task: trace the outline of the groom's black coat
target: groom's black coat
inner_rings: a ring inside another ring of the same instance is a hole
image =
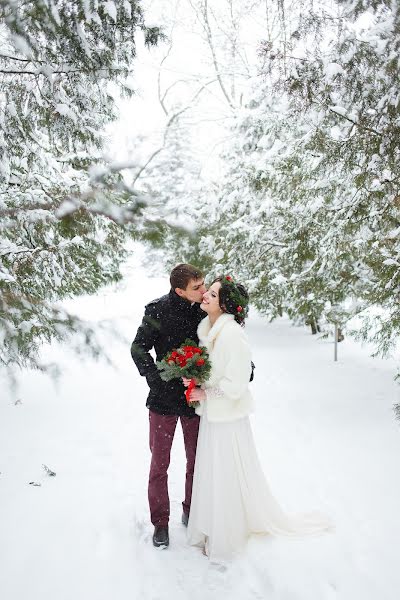
[[[150,352],[154,347],[157,360],[161,360],[171,350],[178,347],[188,338],[198,343],[197,328],[200,322],[206,315],[200,308],[200,304],[196,303],[192,304],[179,296],[172,289],[168,294],[147,304],[145,308],[145,314],[131,347],[131,355],[141,375],[145,376],[150,389],[146,404],[149,409],[160,414],[166,415],[195,416],[194,409],[188,406],[184,395],[185,388],[180,380],[175,379],[165,383],[161,378]]]

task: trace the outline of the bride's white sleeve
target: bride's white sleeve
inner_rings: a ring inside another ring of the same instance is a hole
[[[245,335],[241,330],[231,330],[224,335],[222,351],[227,354],[224,363],[225,367],[218,378],[209,388],[206,383],[205,389],[207,400],[214,398],[227,398],[233,401],[238,400],[247,389],[251,373],[251,354],[249,344]]]

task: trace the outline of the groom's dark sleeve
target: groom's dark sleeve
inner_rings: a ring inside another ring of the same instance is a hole
[[[156,393],[160,391],[164,383],[160,378],[159,373],[152,357],[149,351],[155,346],[160,334],[160,323],[155,306],[151,304],[146,307],[144,316],[141,324],[138,329],[134,340],[131,346],[131,356],[139,371],[140,375],[145,376],[150,389]]]

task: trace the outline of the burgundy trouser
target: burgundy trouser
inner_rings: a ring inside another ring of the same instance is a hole
[[[151,517],[151,522],[155,525],[168,526],[170,511],[170,505],[168,491],[168,469],[170,461],[170,453],[177,422],[180,417],[183,432],[186,457],[186,471],[185,498],[182,504],[184,513],[189,514],[191,499],[193,478],[199,423],[200,417],[196,416],[191,418],[182,416],[170,415],[162,415],[149,411],[150,434],[149,438],[150,448],[152,454],[149,479],[148,494]]]

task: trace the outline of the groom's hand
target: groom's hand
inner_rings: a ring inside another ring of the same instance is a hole
[[[170,389],[176,386],[177,380],[173,380],[168,382],[162,380],[158,372],[153,372],[146,375],[146,379],[148,384],[151,391],[157,394],[162,394],[172,390]]]

